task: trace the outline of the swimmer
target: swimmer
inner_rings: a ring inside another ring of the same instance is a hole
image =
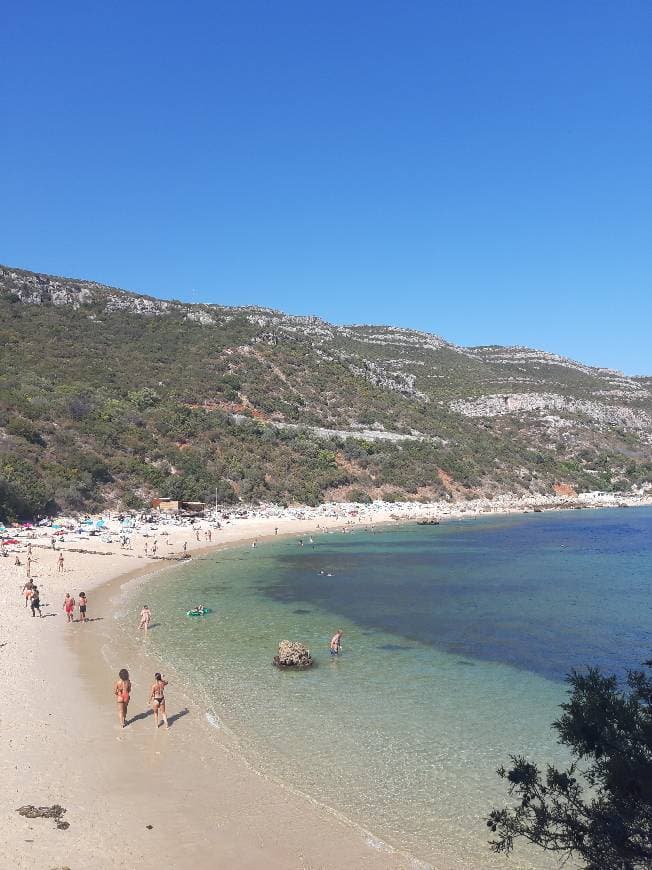
[[[140,622],[138,627],[140,631],[143,627],[146,633],[147,633],[149,625],[151,621],[151,617],[152,615],[148,605],[145,604],[142,609],[140,615]]]
[[[341,640],[344,632],[340,629],[338,629],[334,636],[331,638],[330,645],[330,653],[332,656],[341,654]]]

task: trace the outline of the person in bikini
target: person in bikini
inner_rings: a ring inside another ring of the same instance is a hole
[[[126,724],[126,720],[127,710],[130,698],[131,688],[131,684],[128,671],[122,668],[119,672],[119,678],[115,685],[114,692],[117,701],[119,718],[121,727],[124,728]]]
[[[149,625],[151,621],[151,612],[148,606],[144,605],[141,611],[140,618],[140,622],[138,628],[140,629],[144,628],[147,633]]]
[[[74,612],[75,600],[70,595],[70,593],[66,593],[63,605],[67,618],[67,622],[70,623],[74,621]]]
[[[28,579],[23,588],[22,593],[25,599],[25,608],[29,605],[33,592],[34,588],[34,584],[32,580]]]
[[[79,592],[79,618],[81,622],[85,622],[87,619],[86,615],[87,603],[87,598],[84,592]]]
[[[155,720],[155,727],[158,731],[159,725],[159,713],[161,714],[167,731],[169,726],[166,715],[164,689],[168,685],[168,681],[164,680],[161,674],[157,672],[154,677],[155,681],[152,686],[150,696],[150,703],[152,704]]]

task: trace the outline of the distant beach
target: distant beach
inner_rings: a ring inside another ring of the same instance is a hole
[[[107,516],[99,534],[73,531],[81,526],[71,518],[55,524],[64,528],[8,529],[7,557],[0,558],[2,621],[0,661],[5,686],[12,687],[2,715],[0,771],[5,783],[0,844],[17,866],[153,867],[160,862],[154,851],[163,850],[167,864],[176,867],[416,867],[415,858],[387,845],[337,814],[257,773],[244,759],[235,738],[225,729],[211,727],[199,699],[188,697],[170,672],[169,702],[170,733],[155,733],[147,702],[153,669],[168,671],[167,664],[151,658],[150,645],[136,630],[138,613],[133,612],[133,636],[125,637],[111,608],[123,589],[131,595],[140,578],[221,548],[264,539],[434,518],[441,520],[491,513],[519,512],[564,506],[566,498],[496,500],[462,504],[330,505],[313,508],[258,508],[224,522],[218,530],[210,517],[195,524],[141,523],[125,532],[114,517]],[[135,686],[126,730],[119,732],[112,687],[119,667],[128,666]],[[27,819],[15,811],[28,803],[38,806],[62,805],[69,829],[57,829],[51,819]],[[67,591],[77,600],[81,590],[88,594],[88,624],[66,624],[62,601]],[[43,617],[32,618],[21,593],[26,580],[27,546],[32,547],[30,572],[39,588]],[[585,507],[641,504],[643,500],[608,495],[582,499]],[[151,557],[154,539],[157,543],[156,559]],[[63,552],[63,571],[57,568]]]

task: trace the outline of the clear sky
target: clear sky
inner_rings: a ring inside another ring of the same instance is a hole
[[[157,296],[232,304],[260,303],[295,313],[316,313],[334,322],[379,322],[427,329],[461,344],[526,344],[635,373],[652,374],[652,5],[650,0],[356,0],[249,2],[25,2],[4,4],[0,29],[0,262],[39,271],[94,279]]]

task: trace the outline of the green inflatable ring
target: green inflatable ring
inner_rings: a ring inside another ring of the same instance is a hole
[[[187,611],[186,614],[187,616],[192,617],[203,616],[212,613],[211,608],[204,608],[201,610],[197,610],[195,609]]]

